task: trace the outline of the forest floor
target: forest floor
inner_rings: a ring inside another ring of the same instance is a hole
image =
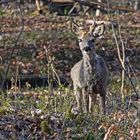
[[[125,94],[124,100],[121,97],[120,89],[121,83],[121,66],[118,59],[116,45],[113,34],[112,29],[108,27],[102,40],[97,40],[97,53],[103,56],[107,63],[110,73],[109,87],[106,104],[106,116],[100,114],[99,105],[95,106],[94,112],[90,114],[86,113],[78,113],[72,111],[76,104],[76,103],[71,86],[70,74],[70,70],[75,63],[81,58],[81,53],[77,45],[76,36],[70,31],[70,23],[67,17],[45,14],[47,15],[40,15],[33,13],[22,15],[24,28],[19,40],[15,46],[22,25],[19,13],[4,13],[0,11],[0,73],[0,84],[1,82],[9,61],[10,61],[10,69],[7,78],[13,81],[12,86],[9,90],[4,91],[0,91],[0,140],[11,139],[30,139],[77,140],[111,140],[115,139],[120,140],[136,140],[140,139],[140,86],[140,23],[140,12],[117,15],[112,15],[112,20],[120,24],[122,38],[125,48],[125,52],[127,60],[126,66],[128,74],[130,74],[134,87],[132,85],[127,76],[125,75],[124,95]],[[57,81],[59,80],[58,76],[65,78],[70,84],[69,86],[60,85],[54,89],[51,86],[38,88],[40,87],[32,88],[28,82],[22,90],[13,85],[20,76],[28,77],[32,75],[49,75],[52,79]],[[115,28],[119,45],[121,46],[121,39],[120,39],[118,27]],[[95,20],[108,20],[108,16],[104,15]],[[136,99],[136,94],[133,89],[135,88],[138,92],[138,99]],[[15,48],[12,57],[10,55],[14,46]]]

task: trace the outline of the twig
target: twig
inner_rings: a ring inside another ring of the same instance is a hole
[[[73,6],[68,13],[68,15],[70,15],[76,7],[78,4],[78,2],[76,2]]]
[[[85,16],[87,12],[88,13],[90,11],[91,7],[88,7],[88,9],[86,9],[82,15],[83,16]]]
[[[52,63],[51,61],[50,66],[51,68],[57,78],[57,81],[60,87],[61,83],[61,82],[59,77],[55,69],[53,64]],[[45,46],[44,45],[44,49],[46,54],[46,58],[49,60],[48,52]]]
[[[138,101],[138,93],[131,78],[127,72],[122,62],[123,61],[120,61],[121,65],[121,67],[124,71],[124,72],[128,78],[131,84],[133,89],[136,94],[136,98]],[[111,23],[112,28],[114,37],[116,44],[118,50],[119,48],[119,46],[116,35],[114,25]],[[110,16],[111,18],[110,13],[110,9],[109,0],[107,0],[108,10],[108,16],[111,22],[111,19]],[[119,60],[122,60],[119,58],[121,58],[120,54],[118,54]]]
[[[122,56],[121,60],[120,60],[124,69],[122,69],[122,78],[121,83],[122,81],[121,85],[121,89],[122,99],[124,99],[124,87],[125,73],[124,71],[125,67],[125,63],[124,65],[125,61],[125,54],[124,45],[121,34],[121,29],[119,25],[119,34],[121,43],[122,51]],[[119,53],[120,55],[120,52]]]
[[[136,97],[138,100],[138,94],[134,84],[131,78],[127,72],[122,62],[123,61],[120,61],[122,69],[123,69],[131,84],[133,89],[136,94],[137,97]],[[116,44],[118,50],[119,48],[119,44],[118,46],[117,38],[115,33],[114,26],[112,24],[113,35],[114,33],[114,37]],[[120,55],[118,52],[118,57],[120,57]],[[118,59],[121,60],[120,58]]]
[[[37,6],[37,10],[40,11],[41,10],[39,1],[37,0],[35,0],[36,6]]]
[[[132,71],[134,78],[135,76],[136,82],[137,83],[138,83],[138,79],[134,70],[135,69],[133,69],[128,57],[127,56],[126,60],[129,71],[128,73],[129,77],[131,76],[130,71]]]
[[[14,46],[13,46],[10,54],[10,58],[5,71],[4,78],[0,86],[0,90],[4,89],[3,88],[8,74],[11,63],[11,59],[13,55],[18,43],[22,33],[24,29],[23,16],[21,8],[19,3],[18,2],[18,6],[20,14],[21,25],[21,29],[17,38],[15,41]]]

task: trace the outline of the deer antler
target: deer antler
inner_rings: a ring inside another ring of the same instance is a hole
[[[71,25],[72,24],[74,24],[79,27],[79,25],[72,19]]]
[[[82,34],[80,33],[87,30],[86,29],[83,23],[82,22],[78,24],[77,22],[72,19],[71,22],[71,26],[70,24],[71,28],[70,26],[72,32],[73,32],[78,35],[78,34]]]

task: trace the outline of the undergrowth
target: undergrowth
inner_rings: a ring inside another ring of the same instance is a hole
[[[2,125],[4,129],[2,132],[6,131],[7,129],[12,132],[4,136],[7,138],[14,137],[14,130],[21,133],[15,138],[22,137],[32,139],[39,138],[37,139],[47,138],[54,139],[58,137],[61,139],[82,140],[103,140],[112,139],[110,140],[119,139],[136,139],[139,134],[139,121],[137,112],[135,108],[131,107],[132,108],[127,108],[127,102],[129,102],[128,96],[126,96],[126,103],[122,104],[119,92],[118,95],[114,94],[110,92],[107,97],[106,108],[106,112],[107,112],[106,116],[100,114],[99,105],[96,105],[94,110],[91,114],[87,113],[78,113],[74,111],[76,103],[75,98],[71,89],[67,87],[61,87],[54,89],[47,88],[25,89],[19,90],[13,91],[15,90],[10,90],[5,92],[1,92],[0,97],[0,116],[2,116],[0,120],[1,124],[4,120],[5,127]],[[115,90],[114,93],[116,93],[119,86],[118,84],[111,89]],[[19,121],[23,122],[25,126],[19,125]],[[7,125],[5,118],[9,120]],[[9,123],[11,124],[10,128],[7,128]],[[14,119],[10,118],[14,115]],[[35,132],[30,132],[33,130]]]

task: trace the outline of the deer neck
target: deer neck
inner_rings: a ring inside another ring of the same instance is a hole
[[[87,66],[91,67],[95,65],[97,54],[96,53],[92,53],[91,55],[85,57],[84,55],[83,57],[84,67],[89,67]]]
[[[96,54],[94,54],[89,58],[91,59],[83,58],[83,60],[84,74],[86,78],[86,81],[89,81],[87,80],[91,79],[94,74],[96,70]]]
[[[90,60],[86,59],[83,59],[83,71],[82,75],[83,73],[84,82],[84,86],[86,86],[90,85],[91,82],[96,72],[95,62],[95,58],[93,55]]]

